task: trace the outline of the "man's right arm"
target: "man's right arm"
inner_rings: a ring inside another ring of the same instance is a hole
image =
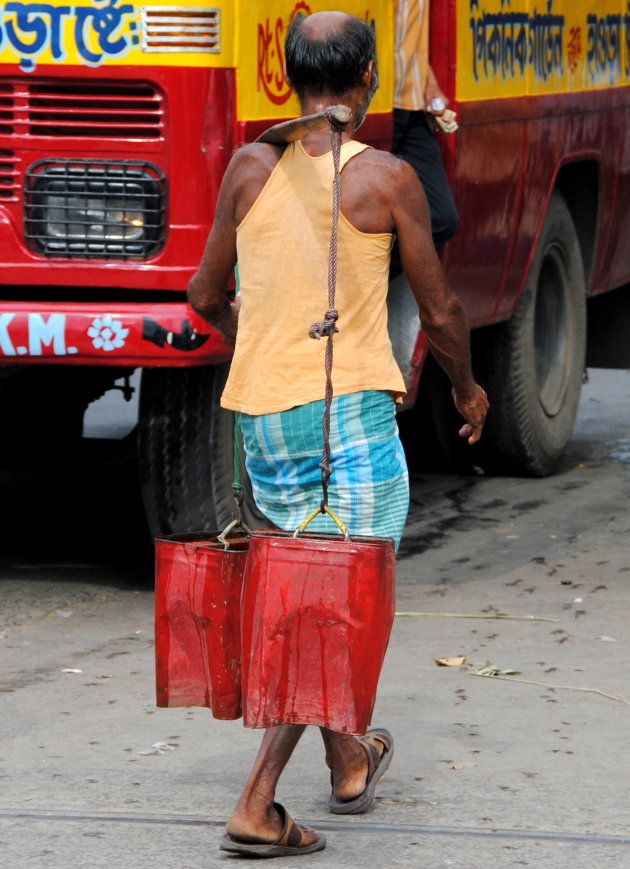
[[[237,260],[236,229],[256,200],[283,152],[283,147],[253,143],[239,148],[233,155],[223,178],[216,205],[214,221],[200,264],[188,287],[188,301],[196,312],[209,323],[221,331],[227,344],[234,346],[238,322],[238,303],[230,303],[227,294],[227,284]]]
[[[391,206],[402,264],[419,307],[422,326],[434,356],[451,380],[455,405],[466,421],[459,433],[472,444],[479,440],[488,407],[487,397],[483,389],[474,381],[471,368],[469,328],[467,317],[460,300],[448,285],[432,241],[430,218],[425,195],[414,169],[403,161],[399,161],[392,174],[393,178]]]
[[[201,262],[188,287],[188,301],[192,308],[208,323],[221,331],[226,342],[233,347],[235,341],[237,322],[237,313],[230,304],[227,294],[227,285],[237,260],[236,249],[236,232],[235,201],[239,156],[234,156],[225,173],[217,201],[214,222],[205,247]]]

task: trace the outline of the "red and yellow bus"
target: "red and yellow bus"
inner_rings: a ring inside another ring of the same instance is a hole
[[[147,511],[153,531],[165,532],[219,526],[230,511],[231,419],[217,408],[229,353],[218,334],[198,320],[186,305],[185,290],[205,243],[221,178],[233,150],[279,119],[296,115],[299,109],[283,75],[282,44],[291,15],[341,7],[375,26],[381,85],[361,134],[370,144],[387,149],[391,141],[393,80],[393,0],[232,0],[132,3],[119,0],[0,3],[0,406],[4,414],[3,450],[25,445],[34,429],[43,427],[53,444],[67,443],[80,432],[86,405],[135,369],[142,369],[139,417],[139,458]],[[434,0],[431,16],[431,62],[459,117],[460,131],[443,139],[443,151],[463,228],[441,254],[448,277],[464,301],[474,328],[475,365],[490,389],[494,408],[481,456],[466,459],[513,472],[548,473],[559,459],[570,435],[581,385],[587,336],[593,364],[625,364],[625,293],[617,290],[629,279],[628,214],[630,155],[628,84],[630,77],[630,14],[621,0],[549,0],[541,8],[531,0]],[[430,407],[441,450],[457,459],[448,403],[421,334],[403,322],[397,342],[406,341],[408,406]],[[586,327],[586,300],[603,293]],[[393,301],[393,325],[404,316]]]

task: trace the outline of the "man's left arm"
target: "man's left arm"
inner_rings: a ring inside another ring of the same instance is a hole
[[[488,407],[487,397],[483,388],[474,381],[471,369],[469,326],[465,310],[446,280],[431,238],[429,210],[423,190],[413,168],[403,161],[398,161],[389,174],[389,193],[393,219],[398,241],[402,265],[418,304],[423,330],[435,358],[451,380],[454,404],[467,422],[458,432],[472,444],[479,441]]]

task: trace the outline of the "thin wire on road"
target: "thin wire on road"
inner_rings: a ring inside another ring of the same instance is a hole
[[[416,825],[401,825],[348,821],[315,820],[305,821],[326,832],[347,831],[351,827],[353,832],[360,833],[419,834],[435,836],[472,837],[491,839],[514,839],[615,846],[630,845],[630,835],[597,834],[556,831],[501,829],[495,828],[460,827]],[[225,820],[202,818],[197,816],[131,813],[108,813],[102,812],[80,813],[38,810],[5,809],[0,811],[0,819],[15,820],[74,822],[104,822],[182,826],[224,827]]]

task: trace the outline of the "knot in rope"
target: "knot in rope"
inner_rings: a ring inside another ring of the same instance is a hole
[[[323,321],[312,324],[309,331],[309,337],[318,340],[324,337],[330,337],[339,331],[335,324],[338,319],[338,313],[334,308],[330,308],[325,312]]]
[[[324,461],[323,461],[318,464],[318,466],[322,471],[322,475],[328,478],[332,475],[333,470],[332,466]]]

